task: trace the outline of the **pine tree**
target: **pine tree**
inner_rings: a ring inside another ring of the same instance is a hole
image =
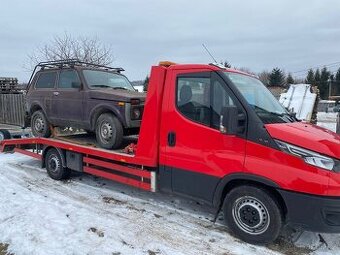
[[[339,68],[335,75],[334,80],[334,82],[332,84],[332,95],[340,95],[340,68]]]
[[[320,70],[318,68],[315,72],[314,79],[316,83],[319,83],[321,80]]]
[[[340,68],[339,68],[335,76],[335,80],[336,82],[340,82]]]
[[[328,71],[326,67],[323,67],[321,71],[320,80],[318,84],[319,92],[320,90],[320,95],[321,99],[327,99],[328,97],[329,89],[329,85],[331,73]]]
[[[149,76],[147,76],[144,81],[143,86],[143,90],[146,91],[148,90],[149,78]]]
[[[282,70],[278,68],[274,68],[271,73],[269,77],[269,86],[275,86],[284,87],[285,85],[285,76]]]
[[[315,78],[313,69],[310,69],[307,74],[305,81],[305,83],[313,85],[315,85]]]
[[[295,83],[294,79],[291,74],[290,72],[287,77],[286,82],[287,85],[294,84]]]

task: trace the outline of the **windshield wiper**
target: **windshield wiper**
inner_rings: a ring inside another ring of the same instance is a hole
[[[124,87],[113,87],[113,89],[117,89],[130,90]]]
[[[91,85],[91,87],[95,87],[104,88],[111,88],[111,86],[105,85],[98,84],[94,85]]]
[[[286,117],[290,122],[294,122],[298,121],[296,117],[295,117],[291,114],[287,112],[281,112],[283,113],[276,112],[272,112],[260,107],[259,107],[255,105],[251,105],[256,109],[254,110],[258,110],[262,111],[259,113],[262,113],[276,116],[281,117]]]

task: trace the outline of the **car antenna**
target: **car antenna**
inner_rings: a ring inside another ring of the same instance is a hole
[[[207,47],[206,47],[204,43],[202,43],[202,45],[203,47],[213,60],[215,64],[216,63],[217,64],[218,63],[214,57],[210,52]]]

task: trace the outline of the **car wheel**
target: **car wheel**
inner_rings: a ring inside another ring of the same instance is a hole
[[[45,157],[45,164],[47,172],[50,177],[55,180],[61,180],[69,178],[70,174],[71,174],[71,170],[65,167],[63,167],[62,163],[62,159],[59,153],[56,149],[49,149]]]
[[[9,131],[5,129],[0,129],[0,141],[7,139],[11,139],[11,135]]]
[[[51,136],[51,132],[50,125],[47,119],[44,114],[41,110],[34,112],[31,119],[31,128],[33,136],[38,137],[43,137],[47,138]]]
[[[282,213],[276,199],[267,191],[255,186],[246,185],[234,188],[226,196],[223,207],[224,211],[224,217],[227,224],[235,235],[244,241],[253,244],[265,244],[273,242],[278,236],[281,230],[282,224]]]
[[[107,149],[116,149],[120,147],[122,143],[123,135],[123,129],[122,125],[118,119],[112,114],[108,113],[103,113],[105,114],[100,115],[96,123],[96,140],[100,147]]]

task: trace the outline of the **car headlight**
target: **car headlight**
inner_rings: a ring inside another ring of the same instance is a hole
[[[321,168],[328,170],[331,170],[336,172],[340,172],[340,161],[336,159],[322,155],[316,152],[311,151],[294,145],[279,140],[275,140],[276,143],[281,150],[292,155],[297,156],[301,158],[308,164]]]
[[[133,120],[137,120],[141,119],[142,112],[141,111],[142,109],[138,107],[134,107],[136,108],[132,108],[131,113],[131,119]]]

